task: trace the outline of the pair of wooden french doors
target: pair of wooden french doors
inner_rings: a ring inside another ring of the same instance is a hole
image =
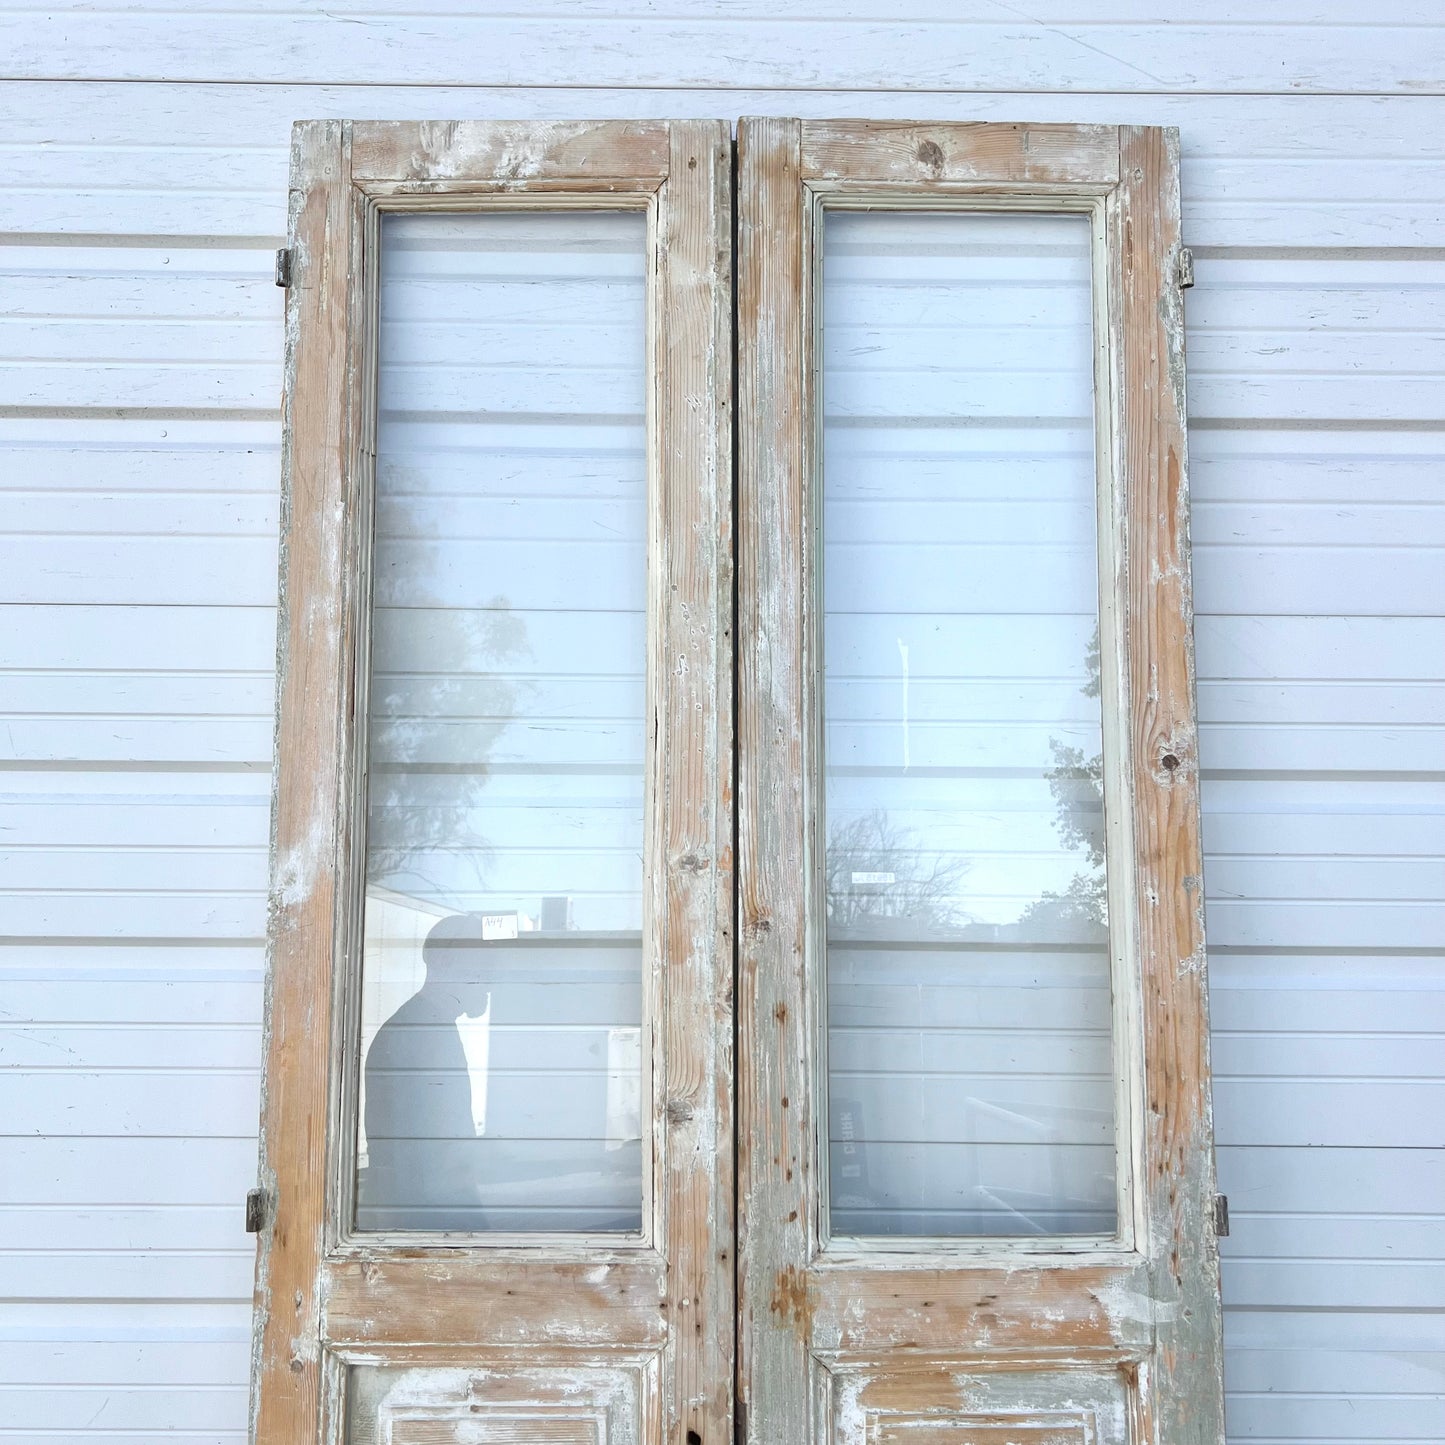
[[[1191,663],[1176,141],[1150,128],[763,121],[716,123],[301,123],[295,132],[290,240],[280,704],[253,1416],[261,1445],[1112,1445],[1221,1439],[1218,1308]]]

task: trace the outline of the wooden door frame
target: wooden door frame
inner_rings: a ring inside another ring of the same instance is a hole
[[[347,1368],[385,1364],[503,1366],[560,1381],[600,1360],[635,1382],[634,1428],[646,1439],[731,1439],[734,1333],[732,724],[731,144],[724,122],[299,122],[293,135],[283,461],[282,607],[279,628],[277,757],[260,1179],[266,1199],[256,1274],[252,1435],[262,1445],[340,1442]],[[650,979],[652,1187],[638,1238],[366,1236],[350,1229],[355,1069],[335,1066],[354,1046],[359,973],[368,566],[374,452],[378,217],[381,211],[517,209],[644,209],[649,219],[649,604],[644,974]]]
[[[1222,1387],[1189,568],[1177,131],[1143,127],[906,123],[765,118],[742,121],[738,139],[739,560],[739,1383],[751,1439],[765,1445],[862,1439],[862,1415],[840,1425],[840,1399],[873,1367],[914,1379],[971,1369],[986,1377],[1086,1368],[1118,1374],[1134,1441],[1217,1445],[1222,1438]],[[823,946],[812,853],[817,656],[817,383],[813,353],[816,211],[828,201],[888,207],[1094,209],[1100,220],[1105,265],[1096,275],[1096,325],[1105,348],[1097,379],[1102,564],[1106,672],[1117,671],[1110,914],[1124,949],[1115,1024],[1124,1018],[1120,1127],[1135,1185],[1115,1240],[915,1242],[879,1250],[860,1240],[830,1249],[822,1216],[820,1085],[817,1072]]]

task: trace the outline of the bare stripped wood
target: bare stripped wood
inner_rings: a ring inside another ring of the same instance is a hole
[[[528,200],[545,195],[553,197],[553,208],[558,211],[592,208],[599,204],[597,197],[613,197],[616,209],[638,208],[640,198],[664,184],[661,179],[647,178],[641,181],[623,176],[594,175],[583,178],[548,176],[529,179],[472,179],[461,181],[365,179],[356,181],[357,190],[387,206],[393,199],[405,198],[408,210],[454,212],[470,201],[485,200],[500,207],[508,203],[509,198]]]
[[[808,1353],[810,1214],[814,1160],[807,995],[804,837],[803,574],[806,396],[803,373],[804,202],[798,121],[757,118],[739,126],[739,626],[742,639],[739,730],[739,1123],[740,1395],[748,1410],[750,1439],[797,1442],[809,1440]]]
[[[525,1349],[473,1349],[463,1352],[447,1346],[426,1357],[394,1361],[382,1376],[363,1377],[351,1395],[351,1437],[384,1440],[390,1445],[450,1445],[454,1442],[506,1441],[510,1445],[597,1445],[601,1442],[655,1440],[662,1429],[658,1410],[660,1362],[656,1353],[618,1352],[601,1355],[578,1350],[539,1369],[536,1357]],[[356,1363],[371,1364],[362,1351]]]
[[[283,596],[278,661],[279,721],[273,827],[267,1063],[264,1083],[260,1178],[270,1197],[257,1264],[254,1437],[261,1442],[308,1439],[318,1428],[320,1396],[319,1276],[327,1216],[325,1153],[330,1096],[327,1045],[332,1033],[333,931],[342,848],[336,825],[344,788],[339,740],[346,709],[350,642],[342,561],[348,552],[347,316],[351,218],[345,131],[337,122],[299,126],[294,140],[292,214],[293,278],[287,306],[287,389],[284,463],[288,485],[281,567]]]
[[[894,1351],[935,1356],[954,1353],[965,1357],[1020,1356],[1044,1351],[1065,1358],[1140,1358],[1147,1354],[1154,1334],[1148,1268],[1138,1260],[1113,1264],[964,1267],[937,1256],[927,1264],[888,1268],[824,1263],[810,1272],[806,1303],[812,1352],[861,1359],[879,1359]]]
[[[356,1258],[332,1262],[328,1267],[324,1316],[325,1335],[330,1345],[391,1347],[553,1345],[612,1347],[621,1340],[640,1348],[661,1348],[668,1339],[667,1272],[662,1257],[650,1251],[604,1260],[556,1260],[540,1249],[530,1257],[491,1255],[461,1262],[445,1256]]]
[[[656,743],[661,834],[652,856],[652,877],[660,886],[663,1098],[656,1113],[668,1269],[666,1304],[676,1344],[664,1375],[666,1439],[731,1439],[734,1359],[732,979],[733,975],[732,754],[731,176],[730,129],[722,122],[687,122],[671,127],[671,159],[659,216],[659,443],[661,450],[660,526],[654,544],[662,647],[656,664],[661,726]]]
[[[840,1440],[867,1440],[870,1445],[911,1445],[920,1440],[959,1440],[975,1445],[1087,1445],[1128,1437],[1133,1370],[1093,1362],[1061,1369],[1046,1355],[1021,1360],[1018,1369],[1006,1373],[971,1367],[965,1360],[906,1363],[887,1375],[872,1374],[867,1368],[826,1365],[819,1373],[827,1433]]]
[[[1059,183],[1104,186],[1118,179],[1117,128],[1103,125],[1020,125],[996,123],[924,123],[850,120],[803,122],[801,166],[807,180],[846,180],[854,182],[978,182],[1013,185]]]
[[[1212,1192],[1191,671],[1178,250],[1177,146],[1165,131],[1049,128],[1051,145],[1022,143],[1030,128],[947,126],[745,121],[740,134],[740,609],[745,645],[740,676],[740,1032],[741,1364],[754,1440],[852,1440],[873,1427],[851,1410],[863,1391],[905,1399],[920,1361],[973,1361],[998,1383],[999,1401],[1061,1408],[1080,1369],[1101,1367],[1116,1389],[1100,1445],[1131,1439],[1217,1445],[1220,1438],[1217,1269],[1206,1204]],[[1105,522],[1103,605],[1123,611],[1123,667],[1104,695],[1128,700],[1120,725],[1135,778],[1135,833],[1110,842],[1110,866],[1138,918],[1120,935],[1135,945],[1116,987],[1129,999],[1142,973],[1140,1006],[1124,1006],[1115,1066],[1130,1080],[1118,1124],[1146,1202],[1139,1230],[1125,1215],[1117,1241],[1046,1241],[818,1243],[807,1223],[823,1206],[813,1125],[825,1109],[809,1061],[816,1037],[805,1016],[821,985],[821,920],[807,918],[810,736],[818,664],[807,645],[818,600],[808,546],[817,508],[808,442],[817,404],[809,356],[811,207],[854,191],[878,206],[962,205],[971,187],[1009,200],[1092,207],[1112,264],[1104,288],[1114,306],[1095,311],[1109,346],[1099,410]],[[849,1379],[838,1410],[818,1404],[835,1367]],[[1147,1127],[1136,1127],[1132,1099],[1148,1097]],[[1128,568],[1117,593],[1111,565]]]
[[[727,126],[717,122],[560,125],[307,124],[298,128],[297,285],[293,293],[288,485],[291,555],[285,599],[291,630],[281,707],[276,918],[266,1129],[277,1199],[263,1239],[258,1291],[266,1345],[257,1362],[259,1441],[292,1444],[335,1430],[343,1359],[369,1364],[455,1360],[458,1347],[525,1350],[534,1371],[574,1369],[579,1349],[662,1356],[638,1415],[647,1440],[726,1437],[733,1392],[731,520],[730,161]],[[636,1248],[602,1237],[480,1239],[353,1235],[350,1206],[358,1045],[352,1028],[331,1025],[355,1015],[361,902],[348,819],[362,793],[356,681],[367,673],[366,537],[374,435],[378,210],[527,206],[546,211],[620,205],[652,212],[649,296],[653,380],[649,414],[649,710],[647,749],[647,946],[652,1039],[652,1211]]]
[[[1218,1248],[1212,1225],[1214,1179],[1190,573],[1182,294],[1178,284],[1179,216],[1177,131],[1141,127],[1120,129],[1120,184],[1111,250],[1117,259],[1122,329],[1119,396],[1122,484],[1126,501],[1128,576],[1127,635],[1137,891],[1136,945],[1143,986],[1145,1121],[1143,1180],[1159,1337],[1152,1367],[1154,1438],[1175,1445],[1212,1445],[1223,1436]]]
[[[669,174],[669,123],[661,121],[536,122],[446,121],[408,123],[353,122],[353,175],[359,182],[382,180],[425,182],[441,186],[467,180],[498,183],[564,179],[573,183],[591,177],[626,178],[633,183],[646,178],[661,180]]]

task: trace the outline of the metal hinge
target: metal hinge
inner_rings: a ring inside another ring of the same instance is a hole
[[[1194,258],[1192,251],[1188,248],[1181,247],[1178,253],[1178,284],[1181,290],[1192,288],[1195,284]]]
[[[275,283],[278,287],[289,288],[292,280],[292,251],[288,248],[281,248],[275,252]]]
[[[1214,1224],[1216,1236],[1221,1238],[1226,1237],[1230,1234],[1229,1203],[1226,1195],[1217,1193],[1214,1197]]]
[[[739,1397],[735,1399],[734,1431],[734,1445],[748,1445],[748,1408],[746,1402]]]
[[[257,1187],[248,1191],[245,1203],[245,1225],[247,1233],[258,1234],[265,1227],[267,1214],[267,1194],[263,1188]]]

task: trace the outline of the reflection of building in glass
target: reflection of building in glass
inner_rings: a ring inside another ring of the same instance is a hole
[[[382,218],[372,627],[369,639],[367,846],[358,1139],[358,1224],[362,1229],[631,1230],[641,1225],[641,960],[647,596],[647,218],[638,212],[388,214]]]
[[[928,1235],[1110,1232],[1115,1216],[1111,989],[1104,892],[1096,525],[1092,278],[1088,224],[1079,216],[830,212],[824,217],[822,306],[824,766],[831,1226],[840,1233]]]

